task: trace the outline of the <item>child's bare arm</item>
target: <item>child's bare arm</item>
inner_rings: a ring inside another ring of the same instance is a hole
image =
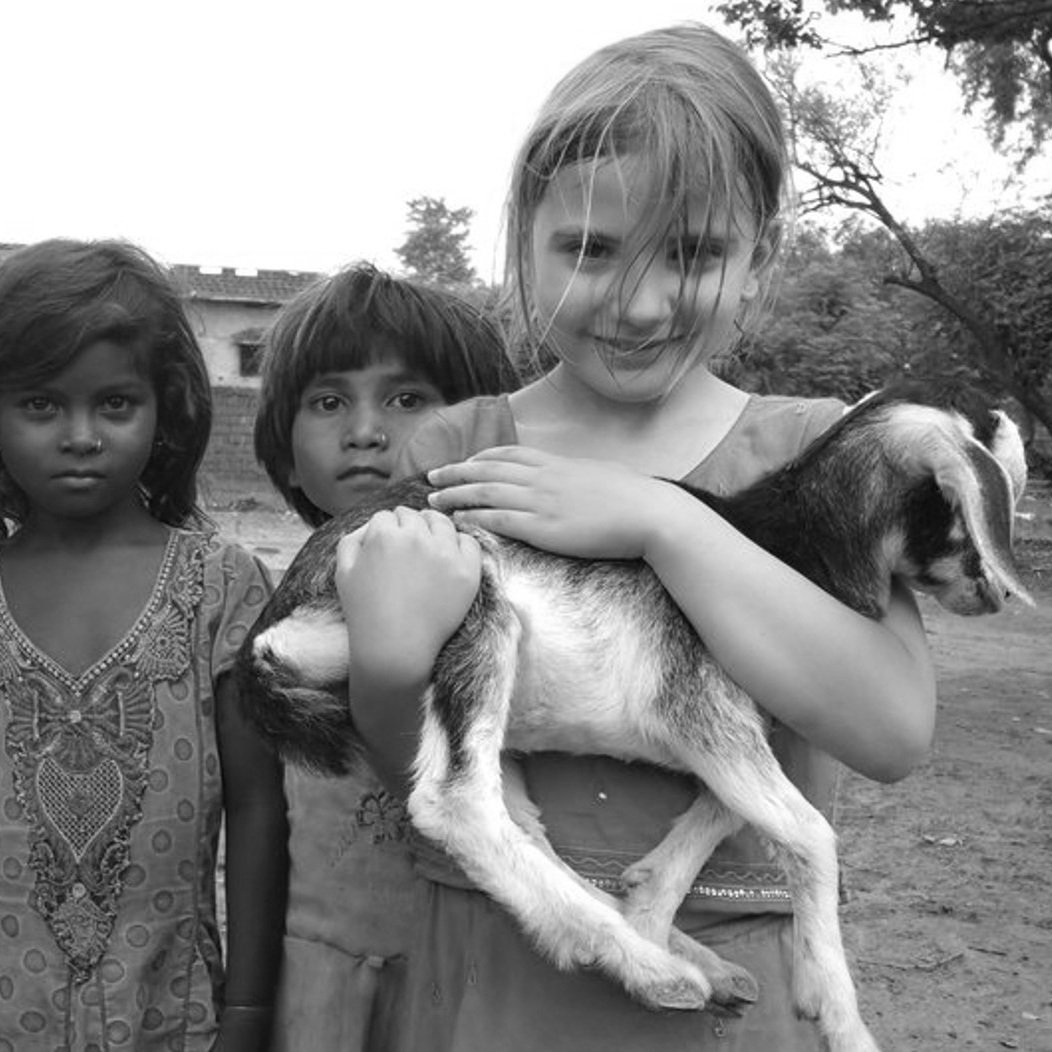
[[[905,587],[893,585],[887,616],[877,622],[854,611],[748,540],[688,494],[683,494],[683,517],[670,516],[648,541],[644,555],[721,665],[760,705],[818,746],[866,776],[886,782],[906,776],[928,753],[934,729],[936,692],[934,670],[924,629],[913,597]],[[689,543],[701,529],[705,544]]]
[[[534,450],[512,447],[487,451],[465,462],[431,471],[431,482],[444,488],[432,498],[436,507],[456,511],[457,518],[568,556],[646,558],[724,669],[764,708],[825,750],[869,777],[888,781],[905,775],[928,751],[933,730],[935,705],[934,673],[922,625],[912,596],[903,588],[895,588],[887,616],[879,622],[857,614],[746,538],[705,505],[679,488],[616,465],[557,457]]]
[[[226,827],[226,883],[228,946],[225,1002],[216,1052],[255,1052],[268,1046],[275,989],[281,960],[287,887],[287,820],[281,766],[276,756],[242,716],[232,675],[225,675],[217,686],[217,727],[223,778]]]
[[[403,796],[408,791],[410,767],[418,744],[421,693],[426,689],[438,651],[461,623],[478,589],[481,556],[475,539],[456,530],[446,516],[399,508],[376,514],[366,526],[341,539],[337,554],[336,582],[347,620],[351,671],[350,690],[351,712],[357,729],[368,746],[374,769],[389,788]]]

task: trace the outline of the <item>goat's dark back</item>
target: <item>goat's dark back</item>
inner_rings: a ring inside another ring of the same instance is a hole
[[[902,536],[904,561],[918,575],[909,583],[922,589],[927,583],[923,572],[961,544],[952,527],[957,513],[929,465],[917,471],[911,444],[916,438],[903,423],[916,408],[948,408],[966,420],[973,440],[960,450],[988,494],[1001,494],[986,523],[995,549],[1007,554],[1011,547],[1013,496],[1005,470],[981,446],[990,445],[999,423],[988,402],[971,393],[953,392],[934,400],[924,397],[914,385],[906,385],[882,391],[856,405],[791,462],[728,499],[692,491],[751,540],[855,610],[873,618],[881,615],[886,590],[885,539]]]
[[[736,494],[725,498],[688,488],[752,541],[857,611],[874,617],[881,614],[873,540],[886,534],[892,523],[904,515],[905,503],[913,506],[914,517],[931,522],[933,536],[943,536],[952,511],[932,480],[926,479],[909,484],[889,461],[883,436],[878,435],[889,407],[900,400],[890,396],[873,399],[850,411],[820,436],[794,460]]]

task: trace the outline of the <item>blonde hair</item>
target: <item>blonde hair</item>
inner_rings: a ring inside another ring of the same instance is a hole
[[[765,249],[764,267],[779,245],[789,169],[783,124],[772,94],[744,51],[714,30],[694,22],[648,32],[604,47],[582,62],[557,84],[543,105],[516,158],[507,205],[507,254],[505,304],[514,348],[537,361],[545,343],[531,302],[532,232],[535,214],[553,179],[568,165],[598,165],[629,154],[644,158],[665,205],[650,216],[645,228],[636,232],[637,255],[686,223],[689,202],[703,193],[707,201],[706,227],[715,211],[723,209],[728,222],[745,207],[754,219],[758,245]]]

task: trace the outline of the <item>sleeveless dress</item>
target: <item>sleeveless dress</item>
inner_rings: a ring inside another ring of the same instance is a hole
[[[678,926],[727,958],[748,967],[760,985],[760,999],[739,1020],[705,1012],[654,1012],[640,1006],[602,975],[588,971],[560,972],[537,954],[504,910],[472,886],[447,856],[418,836],[412,837],[418,872],[427,879],[418,885],[417,926],[411,949],[405,1012],[410,1022],[400,1049],[415,1052],[618,1052],[702,1050],[749,1052],[819,1052],[823,1045],[814,1024],[796,1019],[789,995],[792,955],[791,903],[785,877],[761,839],[748,827],[722,843],[699,874],[677,918]],[[621,871],[660,842],[673,819],[687,809],[696,792],[690,777],[605,757],[542,753],[522,758],[527,785],[557,852],[580,874],[606,890],[618,891]],[[840,401],[752,396],[725,438],[684,480],[718,494],[732,494],[793,458],[844,412]],[[410,440],[400,465],[407,473],[466,458],[481,449],[518,442],[507,396],[495,396],[437,410]],[[791,779],[828,818],[833,813],[838,764],[784,726],[774,724],[771,744]]]
[[[223,985],[222,951],[216,915],[216,859],[222,812],[222,783],[215,727],[215,682],[232,668],[235,655],[271,590],[265,569],[245,551],[196,532],[172,530],[151,596],[134,626],[106,656],[75,677],[35,647],[14,622],[0,586],[0,975],[0,1052],[205,1052],[217,1034],[216,1007]]]

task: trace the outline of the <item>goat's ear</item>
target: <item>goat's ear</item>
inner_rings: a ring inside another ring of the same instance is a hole
[[[1015,571],[1012,549],[1015,502],[1025,483],[1025,461],[1020,469],[1023,448],[1014,423],[1001,413],[992,447],[1007,458],[1005,464],[973,437],[972,425],[955,412],[909,403],[893,406],[887,416],[895,456],[912,475],[933,477],[945,500],[960,512],[965,527],[983,563],[984,572],[991,585],[1032,604],[1032,600]]]
[[[991,414],[995,421],[994,430],[989,442],[990,451],[1007,473],[1011,483],[1014,503],[1018,503],[1024,492],[1027,480],[1027,467],[1024,443],[1018,427],[1010,417],[1002,410],[993,410]]]
[[[935,481],[946,500],[960,512],[969,535],[982,561],[984,573],[991,585],[1032,605],[1033,600],[1019,579],[1012,554],[1013,529],[1016,497],[1015,486],[1007,469],[979,442],[962,434],[953,437],[934,471]]]

